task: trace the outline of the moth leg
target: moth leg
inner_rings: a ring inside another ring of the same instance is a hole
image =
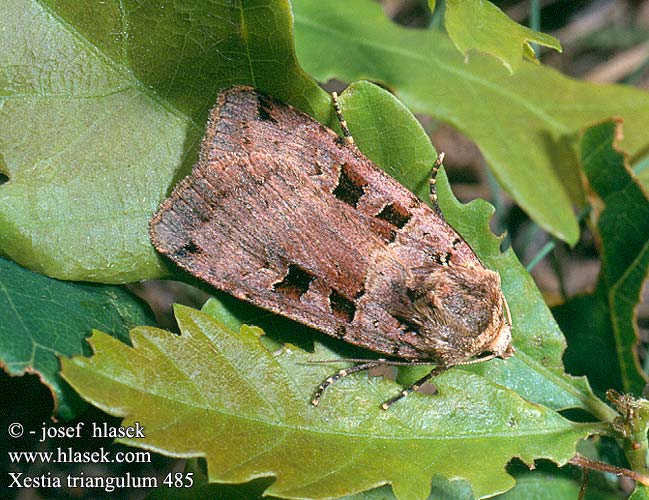
[[[440,365],[434,369],[426,375],[415,382],[405,389],[404,389],[397,395],[391,398],[386,401],[381,405],[381,409],[388,410],[392,404],[407,396],[413,392],[418,390],[424,383],[448,369],[448,366]]]
[[[357,372],[368,370],[384,363],[380,360],[365,363],[340,370],[335,374],[324,380],[317,388],[311,401],[311,405],[317,406],[325,390],[330,386],[340,379]]]
[[[332,98],[333,104],[340,126],[342,130],[345,141],[350,144],[354,144],[354,140],[348,128],[347,123],[342,114],[339,104],[338,99],[338,95],[336,92],[332,92]]]
[[[445,157],[445,152],[440,152],[437,158],[432,167],[429,182],[429,195],[433,208],[437,213],[441,214],[441,210],[439,206],[436,191],[436,177]]]

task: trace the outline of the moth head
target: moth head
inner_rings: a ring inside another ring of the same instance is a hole
[[[511,345],[511,318],[507,302],[502,292],[499,274],[480,266],[444,266],[413,275],[409,288],[411,311],[411,317],[429,342],[433,354],[449,365],[466,364],[496,357],[508,358],[513,354],[514,349]]]
[[[488,340],[484,350],[492,353],[495,357],[499,357],[506,359],[514,354],[515,349],[511,344],[512,339],[511,332],[512,321],[508,304],[504,295],[500,289],[500,276],[496,273],[499,290],[499,306],[494,309],[494,315],[492,323],[485,331],[483,335]]]
[[[462,364],[468,364],[498,357],[505,359],[513,355],[514,349],[511,343],[512,339],[511,332],[512,322],[508,304],[501,288],[501,281],[498,273],[481,267],[468,268],[475,280],[474,285],[476,291],[476,299],[480,300],[486,311],[490,311],[490,317],[484,324],[478,326],[479,332],[472,347],[472,357],[487,353],[489,355],[469,360]]]

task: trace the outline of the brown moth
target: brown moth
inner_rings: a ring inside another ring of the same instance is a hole
[[[234,296],[348,342],[401,361],[375,360],[343,370],[321,383],[312,402],[316,405],[325,388],[343,375],[381,364],[437,364],[436,370],[382,406],[386,407],[417,388],[427,379],[449,367],[512,355],[509,313],[497,272],[486,269],[466,242],[447,224],[436,204],[433,175],[430,186],[433,209],[368,160],[351,141],[336,134],[307,115],[251,88],[235,87],[222,92],[209,117],[199,159],[191,174],[179,183],[151,220],[150,235],[155,248],[189,273]],[[348,133],[341,116],[343,130]]]

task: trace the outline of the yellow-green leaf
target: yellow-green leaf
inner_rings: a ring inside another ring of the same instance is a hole
[[[541,405],[529,403],[510,390],[483,377],[459,369],[436,379],[441,394],[434,397],[416,394],[385,412],[378,405],[400,389],[394,382],[362,376],[345,378],[328,391],[317,408],[308,404],[314,387],[338,367],[331,364],[309,365],[309,359],[331,359],[336,354],[318,345],[313,355],[290,345],[271,353],[260,341],[260,330],[244,326],[237,334],[206,314],[177,305],[176,317],[182,333],[178,336],[154,328],[140,327],[131,332],[133,348],[97,331],[90,340],[96,355],[63,360],[63,376],[83,397],[105,411],[124,418],[124,426],[138,421],[144,428],[146,440],[130,439],[123,442],[179,457],[205,456],[210,481],[243,482],[262,476],[276,477],[265,493],[286,498],[334,498],[390,483],[398,500],[427,499],[434,474],[468,481],[477,498],[506,490],[515,484],[503,467],[513,455],[527,462],[542,456],[563,464],[573,455],[576,442],[599,427],[573,423]]]

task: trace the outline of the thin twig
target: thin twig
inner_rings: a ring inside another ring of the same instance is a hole
[[[584,469],[599,470],[597,471],[612,473],[616,475],[630,478],[646,486],[649,486],[649,476],[641,474],[629,469],[615,466],[599,461],[589,459],[577,453],[574,457],[569,460],[570,463]]]
[[[566,287],[565,280],[562,267],[561,262],[557,254],[557,247],[555,246],[554,250],[551,255],[551,263],[558,280],[560,294],[563,300],[565,301],[567,297]]]

